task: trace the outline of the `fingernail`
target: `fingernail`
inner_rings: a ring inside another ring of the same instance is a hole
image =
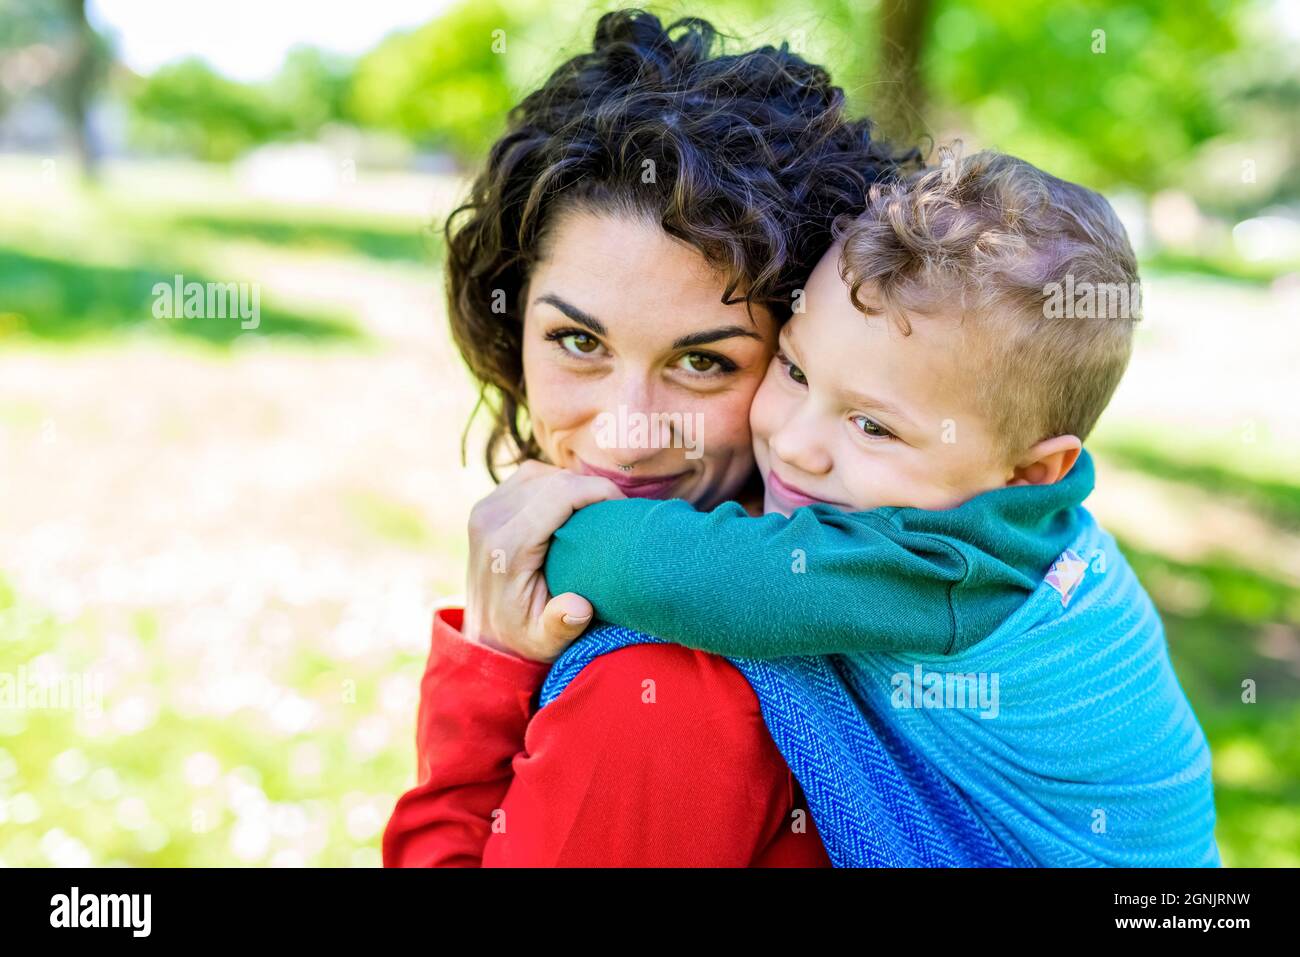
[[[577,625],[584,624],[590,620],[591,616],[589,615],[578,617],[567,615],[562,615],[562,619],[565,624],[572,625]]]

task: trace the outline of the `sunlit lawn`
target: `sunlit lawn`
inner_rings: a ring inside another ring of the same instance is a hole
[[[472,433],[468,468],[460,464],[461,431],[475,396],[441,324],[437,239],[424,229],[455,191],[454,182],[404,183],[414,199],[406,212],[366,207],[358,189],[310,206],[249,195],[221,171],[120,170],[115,185],[90,196],[12,164],[0,168],[0,459],[6,464],[0,520],[0,673],[91,674],[103,682],[102,710],[0,709],[0,861],[6,864],[378,864],[378,838],[395,796],[412,782],[414,710],[432,603],[461,590],[467,508],[488,486]],[[1159,304],[1133,370],[1156,376],[1171,355],[1191,379],[1123,395],[1096,438],[1100,484],[1094,503],[1161,606],[1176,667],[1214,748],[1221,846],[1228,864],[1300,865],[1300,465],[1284,410],[1219,412],[1236,385],[1283,394],[1276,353],[1228,370],[1179,336],[1203,302],[1230,303],[1239,329],[1280,309],[1266,285],[1179,275],[1168,281],[1180,323],[1164,323]],[[260,282],[263,322],[251,335],[232,322],[154,320],[151,287],[179,273],[196,280]],[[1243,682],[1254,683],[1256,703],[1242,703]]]

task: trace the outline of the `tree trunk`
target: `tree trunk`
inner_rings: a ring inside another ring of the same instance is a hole
[[[932,10],[931,0],[881,0],[879,11],[879,74],[878,95],[873,109],[876,121],[885,136],[902,146],[912,145],[927,128],[923,118],[926,101],[923,76],[920,67],[926,32]]]
[[[90,127],[89,115],[98,73],[96,38],[86,18],[85,0],[65,0],[71,31],[70,61],[64,81],[63,97],[64,111],[74,143],[75,150],[84,175],[93,179],[97,173],[99,155]]]

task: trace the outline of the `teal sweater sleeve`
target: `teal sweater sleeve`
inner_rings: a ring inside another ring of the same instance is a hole
[[[751,518],[738,503],[728,502],[708,512],[697,512],[684,500],[625,499],[598,503],[578,511],[554,534],[544,571],[551,594],[574,592],[591,600],[598,618],[711,653],[756,658],[866,651],[957,653],[990,635],[1027,597],[1079,532],[1083,501],[1094,487],[1092,458],[1084,451],[1069,474],[1054,485],[1009,487],[985,493],[945,512],[896,507],[847,514],[824,504],[797,509],[791,517],[774,514]]]

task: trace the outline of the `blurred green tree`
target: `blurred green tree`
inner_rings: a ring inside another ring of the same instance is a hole
[[[148,148],[178,149],[212,161],[230,160],[249,148],[274,139],[313,137],[324,124],[346,119],[345,106],[352,68],[350,60],[302,45],[291,50],[278,74],[265,84],[244,84],[222,77],[201,60],[191,59],[165,66],[140,81],[131,94],[133,141]]]
[[[937,4],[922,67],[942,106],[927,119],[975,129],[985,143],[1019,154],[1059,174],[1100,188],[1119,182],[1147,189],[1160,187],[1197,146],[1222,132],[1230,122],[1220,86],[1223,74],[1238,61],[1240,21],[1249,4],[1232,0],[1185,0],[1177,4],[1148,0],[1101,4],[1072,0],[1047,4],[1032,0],[943,0]]]
[[[294,126],[288,115],[277,107],[262,89],[223,78],[200,59],[191,58],[160,68],[142,81],[131,97],[133,141],[146,147],[183,150],[204,159],[218,161],[230,160],[248,148],[289,132]]]
[[[707,18],[726,34],[731,51],[782,42],[826,67],[848,94],[852,109],[874,117],[901,144],[954,133],[1021,155],[1061,175],[1101,188],[1123,185],[1146,191],[1207,179],[1191,171],[1201,149],[1214,141],[1258,137],[1270,128],[1296,129],[1297,59],[1267,27],[1277,15],[1264,0],[1126,0],[1117,3],[1088,0],[804,0],[794,6],[771,0],[675,0],[649,7],[666,21],[689,15]],[[509,109],[565,57],[587,48],[596,17],[622,3],[610,0],[572,9],[540,0],[465,0],[423,27],[392,35],[354,64],[310,49],[295,50],[275,80],[257,87],[232,83],[195,62],[166,68],[144,81],[134,98],[137,116],[151,123],[154,141],[176,143],[211,159],[224,159],[268,138],[312,135],[326,122],[341,120],[397,133],[422,147],[449,151],[469,166],[477,163],[504,125]],[[1229,196],[1244,209],[1295,191],[1300,141],[1282,136],[1281,178]]]
[[[302,136],[314,135],[324,124],[349,119],[346,105],[351,84],[354,64],[347,58],[307,46],[298,46],[290,51],[282,68],[268,86],[266,92],[269,99],[293,133]]]
[[[396,131],[422,146],[445,149],[466,160],[479,159],[504,126],[505,117],[516,98],[510,82],[510,61],[516,45],[538,19],[529,15],[531,4],[507,4],[492,0],[471,0],[421,28],[389,37],[358,63],[349,101],[350,112],[364,124]]]

